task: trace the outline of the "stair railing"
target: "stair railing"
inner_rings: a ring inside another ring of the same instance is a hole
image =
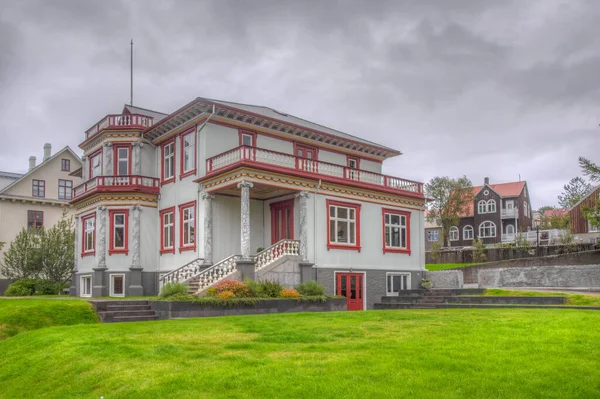
[[[254,256],[255,266],[255,270],[259,270],[265,267],[284,256],[291,255],[299,255],[300,242],[298,240],[282,239],[266,249],[260,252]]]

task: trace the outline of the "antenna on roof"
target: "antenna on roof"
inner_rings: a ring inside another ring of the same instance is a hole
[[[130,106],[133,106],[133,41],[131,38],[130,47],[131,45],[130,52]]]

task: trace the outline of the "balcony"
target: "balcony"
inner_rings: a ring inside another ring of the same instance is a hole
[[[105,129],[112,129],[133,128],[144,129],[153,125],[153,118],[144,115],[136,114],[121,114],[117,115],[108,115],[90,128],[85,133],[85,139],[87,140]]]
[[[509,234],[503,233],[501,237],[501,241],[504,242],[513,242],[516,240],[517,234]]]
[[[159,194],[160,188],[160,182],[159,178],[140,176],[97,176],[78,186],[73,189],[73,194],[72,201],[76,201],[88,195],[104,192],[143,192],[153,194]]]
[[[385,189],[402,194],[410,193],[419,198],[423,197],[423,183],[362,170],[350,168],[345,166],[299,157],[292,155],[253,147],[241,146],[208,159],[206,163],[207,177],[225,170],[246,164],[247,165],[285,173],[293,172],[297,175],[347,184],[353,181],[356,185],[374,189]]]
[[[513,208],[511,209],[501,209],[501,218],[513,218],[518,217],[518,210],[517,208]]]

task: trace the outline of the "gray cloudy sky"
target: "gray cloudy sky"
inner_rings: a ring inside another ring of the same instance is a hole
[[[494,183],[527,179],[534,207],[555,203],[564,183],[579,173],[576,157],[583,155],[600,162],[600,44],[600,1],[556,0],[530,1],[465,0],[363,1],[138,1],[55,1],[0,0],[0,170],[25,172],[30,154],[41,159],[43,143],[51,141],[54,150],[69,144],[76,151],[86,129],[107,113],[118,113],[129,98],[129,39],[133,37],[135,74],[134,104],[168,113],[199,96],[268,106],[396,148],[405,154],[384,163],[384,173],[424,181],[436,175],[467,176],[477,185],[488,175]]]

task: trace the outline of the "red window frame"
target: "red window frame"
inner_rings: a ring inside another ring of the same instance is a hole
[[[101,148],[91,153],[88,157],[88,178],[92,180],[92,161],[96,156],[100,155],[101,159],[100,164],[100,174],[99,176],[103,175],[103,163],[102,159],[103,153],[102,148]]]
[[[176,139],[174,138],[166,142],[161,145],[161,185],[169,184],[175,181],[176,171]],[[171,144],[173,145],[173,173],[171,177],[165,179],[165,147]]]
[[[309,159],[312,161],[318,161],[319,149],[318,147],[310,146],[311,145],[300,144],[296,142],[294,142],[294,155],[301,158],[305,159]],[[306,158],[308,157],[298,155],[299,150],[309,151],[313,151],[314,153],[314,158]]]
[[[351,160],[354,160],[356,163],[356,167],[352,169],[360,169],[360,158],[353,156],[351,156],[347,155],[347,167],[351,168],[350,163]]]
[[[195,175],[197,170],[197,148],[198,150],[197,143],[198,136],[196,133],[196,128],[194,127],[193,129],[188,131],[181,134],[180,143],[180,180],[186,177],[191,175]],[[194,150],[193,169],[186,171],[184,169],[184,154],[185,156],[184,147],[184,138],[189,135],[194,135]],[[164,158],[163,160],[163,168],[164,166]]]
[[[124,148],[128,149],[128,171],[127,175],[132,175],[132,161],[133,147],[131,143],[122,143],[116,144],[116,142],[113,146],[113,176],[126,176],[124,175],[118,175],[118,151],[120,148]]]
[[[97,222],[98,221],[94,220],[94,229],[93,233],[94,237],[93,242],[93,249],[86,251],[85,249],[86,235],[86,231],[85,227],[86,225],[86,221],[91,218],[96,218],[95,212],[81,218],[82,226],[82,238],[81,255],[82,257],[87,256],[95,256],[96,242],[96,232]]]
[[[360,242],[360,216],[361,204],[345,202],[334,200],[326,199],[327,227],[327,246],[328,250],[332,249],[336,249],[357,250],[359,253],[361,249]],[[353,208],[355,211],[355,226],[356,230],[355,235],[355,243],[346,245],[334,242],[331,242],[330,229],[330,206],[339,206],[349,208]]]
[[[239,129],[238,131],[239,137],[239,146],[243,146],[243,135],[248,135],[252,136],[252,142],[251,146],[256,148],[257,144],[257,133],[251,131]]]
[[[43,221],[44,217],[43,215],[43,211],[40,211],[28,210],[27,219],[27,223],[28,229],[32,227],[34,228],[38,228],[43,227]],[[40,215],[42,216],[39,219],[35,216]],[[33,222],[33,226],[29,226],[30,222]]]
[[[71,180],[59,179],[58,188],[58,199],[69,200],[73,199],[72,198],[73,190],[73,181]],[[62,184],[63,182],[66,183],[66,182],[70,182],[71,183],[70,187]],[[67,196],[67,188],[71,189],[70,196]],[[64,193],[63,197],[61,197],[61,188],[64,188]]]
[[[179,211],[180,233],[179,248],[179,252],[187,251],[191,250],[196,251],[197,235],[197,227],[196,229],[197,222],[196,205],[196,201],[191,201],[186,203],[178,205]],[[185,244],[184,241],[184,219],[183,221],[184,210],[189,208],[193,208],[192,212],[194,217],[193,221],[194,233],[194,242],[191,244]]]
[[[175,252],[175,206],[166,208],[159,212],[160,220],[160,228],[161,226],[160,235],[160,254],[172,253],[173,255]],[[172,216],[173,225],[172,230],[172,241],[173,245],[170,247],[164,247],[164,215],[171,212]]]
[[[45,198],[45,180],[32,179],[32,196],[34,197]],[[36,190],[37,187],[37,196],[35,191]]]
[[[70,171],[70,160],[68,159],[61,159],[61,171]]]
[[[109,211],[110,229],[109,240],[110,238],[109,251],[109,255],[116,254],[124,254],[128,255],[128,239],[129,209],[114,209]],[[115,215],[124,214],[124,248],[114,248],[114,228],[115,227],[114,220]]]
[[[411,212],[388,208],[382,208],[382,236],[383,246],[382,244],[383,253],[402,253],[410,255],[411,254],[410,233],[410,222]],[[406,217],[406,249],[403,248],[387,247],[385,232],[385,214],[392,214]]]

